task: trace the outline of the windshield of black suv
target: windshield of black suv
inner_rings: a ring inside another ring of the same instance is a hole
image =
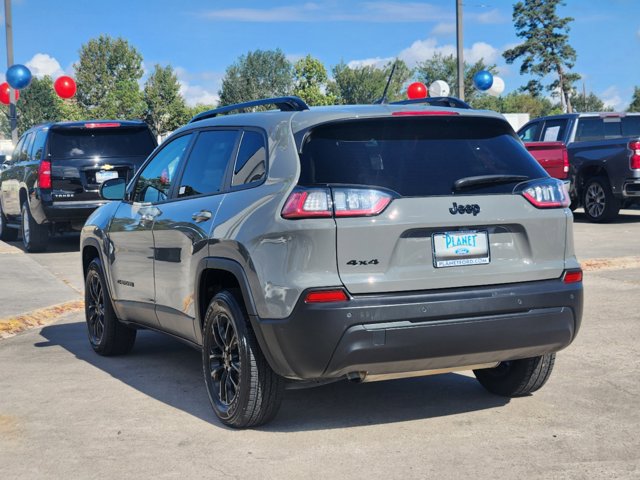
[[[507,123],[499,119],[452,115],[440,116],[407,116],[392,118],[363,119],[334,122],[316,127],[307,136],[301,155],[301,175],[299,181],[300,185],[334,184],[366,185],[387,188],[403,196],[426,196],[485,193],[511,193],[515,183],[525,180],[549,176],[530,155]],[[514,181],[482,183],[457,192],[453,183],[464,177],[489,176],[511,176]]]
[[[64,158],[111,157],[144,156],[149,155],[155,146],[152,136],[146,127],[114,127],[112,128],[64,128],[52,129],[50,134],[49,151],[52,158]]]

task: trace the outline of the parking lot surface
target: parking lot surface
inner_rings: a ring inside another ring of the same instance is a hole
[[[576,247],[580,260],[596,259],[585,273],[585,317],[577,340],[557,357],[555,369],[548,384],[533,396],[510,400],[488,394],[470,374],[453,374],[359,385],[343,382],[308,390],[287,391],[281,411],[272,423],[256,430],[236,431],[221,426],[210,409],[201,375],[199,353],[165,336],[142,331],[131,355],[115,358],[99,358],[89,347],[82,313],[70,314],[49,325],[0,341],[0,478],[235,478],[564,478],[640,478],[640,341],[640,316],[637,292],[640,287],[640,210],[626,210],[616,223],[605,225],[586,224],[578,211],[575,225]],[[76,236],[57,240],[50,253],[28,256],[32,261],[76,293],[82,289]],[[0,290],[12,287],[0,271]]]

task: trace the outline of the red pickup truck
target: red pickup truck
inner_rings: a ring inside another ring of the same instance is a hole
[[[584,207],[586,218],[593,222],[607,222],[616,218],[620,209],[640,204],[640,113],[626,113],[601,112],[603,113],[567,114],[534,119],[522,127],[517,133],[525,145],[551,176],[564,180],[568,183],[573,208]]]

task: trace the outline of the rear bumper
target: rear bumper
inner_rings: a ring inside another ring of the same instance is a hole
[[[46,219],[50,222],[61,222],[84,223],[89,216],[99,207],[107,203],[105,200],[96,200],[94,201],[70,201],[48,202],[43,205],[43,209]]]
[[[640,179],[631,179],[624,182],[622,190],[623,198],[629,198],[633,199],[634,198],[640,200]]]
[[[559,279],[470,289],[455,289],[424,293],[370,295],[353,297],[350,301],[328,304],[306,304],[300,301],[291,316],[283,320],[252,319],[265,355],[276,372],[289,378],[302,379],[332,378],[355,372],[382,374],[445,368],[525,358],[558,351],[570,344],[578,332],[582,315],[583,296],[581,283],[567,285]]]

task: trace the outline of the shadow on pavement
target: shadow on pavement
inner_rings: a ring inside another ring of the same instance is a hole
[[[624,209],[626,210],[621,210],[619,216],[612,221],[607,223],[610,224],[640,223],[640,210],[632,209]],[[587,224],[592,223],[587,218],[582,209],[580,209],[573,212],[574,220],[575,223],[583,223]]]
[[[457,374],[447,374],[427,377],[361,384],[342,382],[304,390],[288,390],[278,416],[269,424],[259,429],[265,431],[286,432],[329,429],[426,419],[500,407],[508,403],[509,399],[490,395],[472,378]],[[165,335],[148,331],[139,331],[134,349],[129,355],[121,357],[101,357],[92,351],[86,338],[85,323],[53,324],[42,329],[41,335],[49,341],[37,343],[36,347],[61,346],[80,359],[104,371],[113,377],[149,396],[213,424],[221,426],[210,407],[201,374],[201,362],[199,352]]]
[[[80,234],[75,232],[67,233],[50,236],[47,249],[44,253],[55,253],[78,252],[80,247]],[[24,251],[24,247],[20,238],[19,240],[8,243],[23,251]],[[28,255],[39,255],[39,253],[31,253]]]

